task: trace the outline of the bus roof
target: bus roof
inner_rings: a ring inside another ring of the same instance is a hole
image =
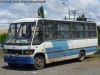
[[[58,21],[63,21],[68,22],[66,21],[71,22],[81,22],[92,23],[96,23],[93,21],[84,21],[72,20],[61,20],[53,19],[41,18],[22,18],[24,19],[20,19],[12,21],[11,23],[15,23],[26,22],[35,22],[39,20],[45,20]]]

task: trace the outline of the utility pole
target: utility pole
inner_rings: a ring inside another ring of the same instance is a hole
[[[76,12],[80,10],[75,10],[77,9],[71,11],[74,15],[74,21],[75,19],[75,14],[78,13]]]

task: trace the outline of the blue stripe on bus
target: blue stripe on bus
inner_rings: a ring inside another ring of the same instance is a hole
[[[71,51],[71,55],[75,55],[79,54],[80,50],[83,50],[84,49],[86,53],[92,52],[96,52],[98,50],[97,46],[93,47],[85,48],[73,49]]]
[[[66,40],[58,40],[60,41],[56,40],[58,41],[51,41],[53,47],[49,48],[46,48],[46,53],[47,51],[48,58],[54,58],[63,57],[64,55],[62,54],[64,54],[63,50],[65,50],[69,49],[68,44]],[[67,55],[70,55],[70,51],[69,51],[65,53],[69,54]],[[57,52],[56,53],[56,51],[57,51]],[[60,51],[60,52],[59,53],[59,51]]]
[[[54,52],[50,53],[47,53],[49,59],[54,58],[58,58],[63,56],[63,53],[61,52]]]
[[[80,49],[72,49],[71,51],[71,55],[75,55],[79,54]]]
[[[80,50],[84,49],[86,53],[92,52],[96,52],[98,50],[97,46],[93,47],[85,48],[71,49],[62,50],[59,52],[53,52],[49,53],[49,51],[47,54],[49,59],[53,58],[57,58],[66,56],[77,55],[79,54]]]
[[[8,56],[4,56],[4,62],[10,63],[21,64],[33,64],[34,60],[32,57],[17,57],[13,56],[9,57]]]
[[[87,54],[89,52],[94,52],[98,50],[98,47],[96,45],[95,47],[85,48]]]

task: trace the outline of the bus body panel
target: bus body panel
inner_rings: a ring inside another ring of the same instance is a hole
[[[10,59],[15,60],[16,56],[17,55],[13,54],[10,56],[13,57],[13,58],[9,59],[8,55],[5,54],[4,61],[6,62],[12,63],[25,64],[34,64],[34,56],[39,53],[43,53],[45,56],[46,61],[47,65],[49,63],[65,60],[68,59],[77,58],[79,56],[79,52],[82,50],[85,50],[86,54],[86,55],[90,55],[93,54],[98,50],[96,42],[97,39],[91,39],[93,40],[87,39],[92,42],[93,42],[92,45],[86,46],[81,46],[85,44],[82,43],[87,43],[87,41],[83,40],[72,40],[74,41],[70,40],[72,41],[68,40],[69,41],[65,40],[56,41],[58,40],[50,41],[48,41],[43,43],[39,45],[27,46],[15,46],[16,45],[12,46],[9,46],[5,45],[5,48],[9,49],[17,50],[15,49],[20,50],[24,50],[28,49],[26,50],[34,49],[34,51],[33,55],[19,55],[16,61],[16,62],[11,61],[13,62],[10,61],[12,60]],[[94,40],[96,41],[91,41]],[[14,46],[14,49],[13,48]],[[23,62],[24,60],[24,63]],[[25,62],[26,61],[28,62]]]
[[[92,39],[87,39],[86,45],[88,46],[86,47],[93,46],[98,46],[98,39],[96,38]]]
[[[71,50],[69,50],[69,48],[68,41],[66,40],[56,40],[49,42],[45,42],[45,49],[49,59],[62,57],[67,55],[68,56],[72,55],[71,54]],[[70,47],[72,47],[71,43],[69,43],[70,45]]]
[[[49,42],[45,42],[45,46],[47,57],[48,55],[49,63],[65,60],[67,59],[78,58],[79,57],[79,53],[82,49],[83,50],[86,52],[86,55],[90,55],[95,53],[95,51],[96,53],[98,49],[97,42],[96,40],[98,39],[94,39],[90,40],[91,39],[89,39],[84,40],[86,39],[82,40],[73,40],[72,45],[69,44],[71,43],[66,40],[62,40],[58,41],[56,39],[54,44],[54,41],[52,42],[53,41]],[[94,43],[92,43],[92,45],[87,46],[86,43],[88,42],[86,41],[89,40]],[[59,42],[59,44],[56,44],[56,42]],[[93,41],[92,40],[95,40]]]

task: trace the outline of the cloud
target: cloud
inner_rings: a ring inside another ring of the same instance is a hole
[[[43,6],[44,8],[45,17],[48,18],[58,19],[62,19],[66,16],[68,18],[69,18],[68,14],[68,7],[70,8],[69,9],[72,10],[78,9],[80,11],[77,11],[76,17],[81,16],[79,15],[85,14],[86,17],[91,18],[95,18],[96,20],[96,22],[99,26],[100,24],[99,20],[100,18],[100,13],[99,13],[100,11],[99,6],[100,8],[100,4],[99,0],[46,0],[46,3],[29,3],[31,4],[27,3],[28,4],[20,3],[14,3],[10,5],[4,9],[1,7],[0,8],[0,23],[1,21],[4,22],[9,22],[13,20],[18,19],[30,17],[37,16],[37,11],[40,6]],[[72,19],[74,17],[72,13],[73,12],[70,12],[71,15],[70,15]],[[67,6],[66,6],[62,3],[65,2],[68,6],[67,8]],[[9,25],[1,26],[0,24],[0,27],[5,27]]]

